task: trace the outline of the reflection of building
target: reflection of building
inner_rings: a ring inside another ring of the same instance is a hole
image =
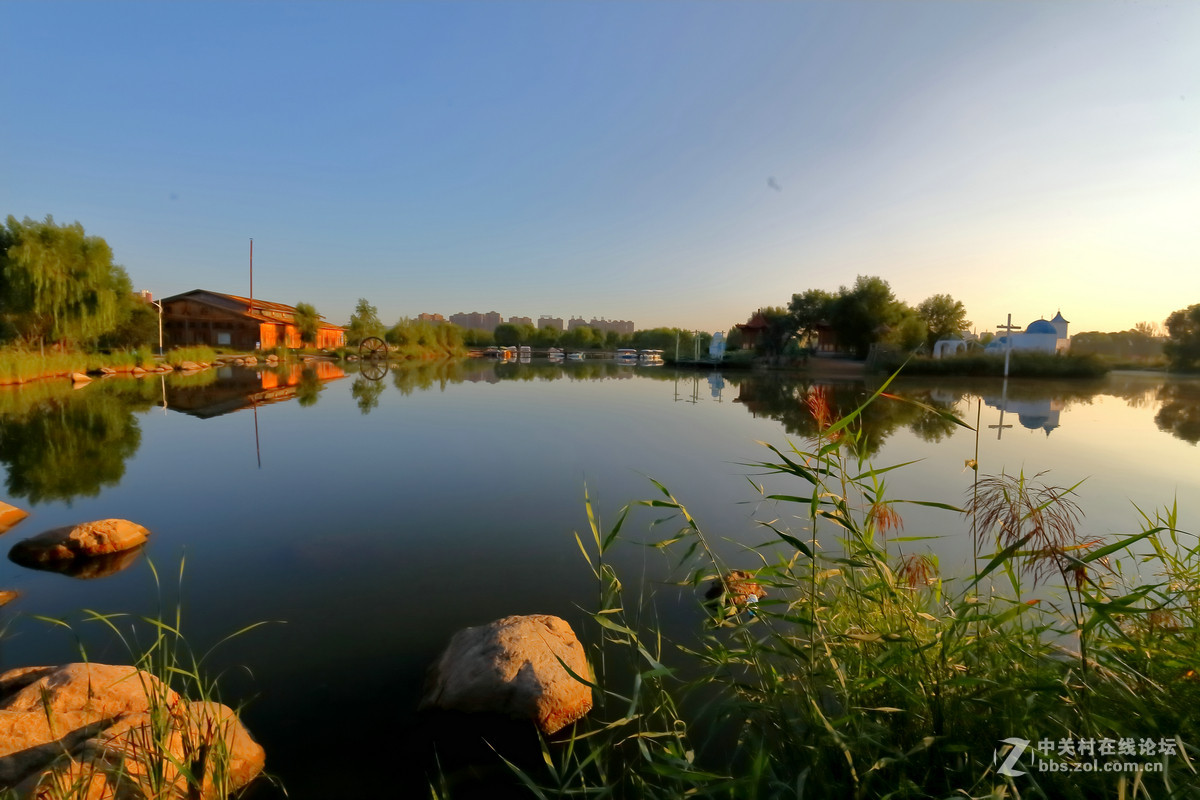
[[[216,381],[203,386],[171,386],[169,377],[166,390],[167,408],[193,416],[206,419],[248,408],[291,400],[301,393],[306,381],[315,388],[328,381],[345,378],[345,371],[335,363],[320,360],[305,364],[293,363],[274,369],[255,370],[227,367],[220,370]]]
[[[166,347],[203,345],[241,350],[271,349],[280,346],[297,348],[302,346],[295,318],[296,309],[292,306],[203,290],[192,291],[162,299],[163,336]],[[344,345],[345,333],[344,328],[325,322],[319,314],[316,348],[333,349]]]
[[[998,337],[988,344],[985,352],[999,354],[1004,352],[1010,340],[1012,351],[1039,352],[1051,354],[1063,352],[1069,349],[1069,340],[1067,334],[1068,321],[1058,312],[1053,320],[1039,319],[1030,324],[1024,332],[1012,333]]]
[[[1049,397],[1019,400],[1005,397],[983,396],[984,403],[990,407],[998,409],[1002,412],[1017,413],[1019,424],[1030,430],[1042,430],[1048,436],[1052,430],[1060,426],[1060,413],[1064,406],[1063,401],[1057,398]]]

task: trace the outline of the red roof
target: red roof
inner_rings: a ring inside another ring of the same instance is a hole
[[[234,312],[259,321],[277,324],[293,324],[296,311],[295,307],[284,304],[267,301],[256,298],[252,301],[246,297],[221,293],[208,290],[197,289],[164,299],[160,302],[165,302],[185,298]],[[344,330],[343,326],[334,325],[325,321],[323,316],[318,314],[319,328]],[[282,319],[271,316],[267,312],[272,312],[289,315],[290,319]],[[206,301],[204,295],[221,300],[230,301],[227,303]]]

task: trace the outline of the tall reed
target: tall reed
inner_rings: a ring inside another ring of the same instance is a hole
[[[795,525],[762,521],[765,539],[743,549],[768,597],[750,604],[725,591],[715,607],[702,601],[698,592],[731,571],[697,519],[663,485],[656,498],[624,508],[612,528],[605,531],[587,501],[590,536],[576,538],[599,586],[591,641],[597,707],[564,741],[546,744],[546,774],[523,776],[534,796],[682,797],[979,797],[1102,798],[1199,796],[1200,717],[1190,712],[1200,692],[1197,672],[1200,550],[1195,537],[1178,529],[1175,509],[1141,515],[1139,531],[1107,541],[1085,536],[1071,490],[1043,482],[1044,476],[981,476],[962,509],[950,502],[897,500],[887,495],[889,473],[909,465],[874,466],[863,459],[863,435],[855,420],[871,402],[910,402],[886,393],[889,380],[866,404],[836,420],[817,390],[808,396],[819,434],[809,441],[776,447],[754,469],[796,481],[798,492],[763,494],[763,499],[794,512]],[[639,506],[668,512],[674,528],[652,546],[673,556],[673,581],[695,591],[696,630],[675,644],[665,641],[652,598],[631,596],[612,567],[612,549],[629,545],[622,531]],[[911,502],[959,515],[978,536],[976,567],[966,576],[942,576],[933,554],[912,549],[922,537],[904,535],[900,509]],[[1012,741],[1026,741],[1017,770],[1004,767]],[[1133,770],[1107,773],[1107,763]]]

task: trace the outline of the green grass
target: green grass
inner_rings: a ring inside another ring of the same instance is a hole
[[[922,356],[905,359],[903,355],[893,354],[881,359],[875,368],[885,373],[894,372],[902,366],[906,376],[924,375],[935,376],[1002,376],[1004,372],[1004,356],[976,353],[937,359]],[[1110,369],[1110,365],[1098,356],[1051,355],[1043,353],[1013,352],[1010,357],[1009,372],[1010,377],[1056,378],[1095,378],[1104,376]]]
[[[165,361],[173,367],[177,367],[183,363],[189,361],[196,363],[211,363],[218,356],[212,348],[205,346],[191,346],[171,349],[164,354]]]
[[[98,372],[103,366],[121,370],[130,370],[136,366],[149,367],[154,365],[154,356],[147,346],[134,351],[115,351],[108,353],[66,352],[52,351],[43,352],[16,348],[0,348],[0,385],[22,383],[50,377],[63,377],[75,372]]]
[[[1200,543],[1178,528],[1175,507],[1139,515],[1140,524],[1126,535],[1100,541],[1081,535],[1072,486],[1055,485],[1046,475],[980,476],[963,508],[940,501],[921,502],[961,516],[964,536],[972,537],[978,560],[970,575],[942,576],[935,558],[899,528],[899,511],[908,501],[889,499],[885,488],[892,469],[864,463],[857,421],[865,406],[835,420],[819,390],[808,397],[820,434],[805,443],[769,448],[770,458],[752,465],[757,471],[794,479],[795,489],[759,498],[780,514],[761,523],[762,539],[744,547],[743,558],[769,596],[752,607],[704,604],[703,588],[730,569],[699,521],[661,484],[656,497],[624,508],[613,526],[605,530],[588,502],[589,535],[576,538],[599,586],[589,642],[597,707],[565,740],[545,745],[545,771],[519,773],[534,797],[905,798],[992,797],[1051,798],[1200,797],[1200,720],[1193,711],[1200,698]],[[670,557],[675,581],[691,597],[698,631],[680,643],[665,640],[654,597],[631,597],[612,566],[615,548],[636,546],[622,532],[643,508],[658,516],[650,530],[669,529],[650,544]],[[1090,759],[1058,752],[1062,740],[1119,743],[1151,739],[1176,755],[1098,756],[1095,761],[1140,763],[1140,773],[1067,772]],[[1043,756],[1023,755],[1019,777],[999,774],[1010,736],[1052,745]]]

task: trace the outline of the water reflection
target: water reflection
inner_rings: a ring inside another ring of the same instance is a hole
[[[1157,399],[1161,401],[1161,406],[1155,417],[1155,422],[1159,429],[1169,433],[1178,438],[1193,444],[1200,442],[1200,382],[1179,382],[1163,384],[1158,390]]]
[[[876,387],[863,383],[829,383],[806,378],[778,374],[756,375],[729,375],[725,378],[738,389],[733,402],[744,406],[755,416],[765,416],[781,421],[790,435],[809,438],[816,437],[819,431],[817,422],[809,407],[809,400],[820,392],[828,403],[831,419],[839,419],[855,410],[873,393]],[[876,454],[890,435],[899,428],[906,427],[927,441],[936,442],[950,435],[956,426],[952,420],[930,413],[915,405],[884,398],[865,408],[856,424],[861,427],[860,450],[865,457]],[[935,396],[934,388],[910,387],[896,394],[944,412],[952,412],[955,401],[948,402]]]
[[[165,401],[167,408],[204,419],[220,416],[244,409],[298,399],[302,406],[314,406],[326,382],[346,377],[346,372],[333,362],[317,361],[305,364],[290,363],[263,370],[244,369],[232,366],[207,370],[191,375],[169,375],[166,380]]]
[[[54,572],[78,579],[87,580],[110,576],[127,568],[137,561],[142,552],[142,546],[120,552],[84,558],[65,559],[44,561],[23,558],[19,555],[21,551],[16,549],[10,550],[9,557],[13,562],[27,568],[49,572]]]
[[[93,496],[121,481],[127,460],[140,448],[141,432],[136,415],[157,404],[202,419],[294,399],[303,407],[313,407],[331,382],[347,376],[342,365],[323,361],[258,370],[229,367],[194,374],[103,379],[76,390],[64,380],[0,389],[0,462],[5,466],[7,495],[37,503]],[[879,380],[831,382],[782,373],[704,372],[647,369],[598,360],[520,363],[473,360],[397,363],[377,379],[359,370],[349,389],[360,412],[366,415],[379,406],[390,388],[405,396],[464,383],[633,380],[664,382],[664,400],[692,404],[733,402],[756,416],[779,420],[791,436],[810,437],[818,433],[807,400],[821,387],[837,417],[857,408],[879,385]],[[984,433],[1026,429],[1050,434],[1059,430],[1071,408],[1115,396],[1131,407],[1151,413],[1158,429],[1190,444],[1200,443],[1200,382],[1143,374],[1116,374],[1095,382],[980,379],[939,380],[897,379],[889,391],[944,412],[964,412],[964,401],[980,399],[1001,416],[986,423]],[[953,421],[906,403],[883,399],[867,408],[861,418],[863,455],[873,456],[897,430],[906,430],[928,442],[942,442],[955,428]]]
[[[103,487],[118,485],[125,472],[125,464],[141,444],[141,430],[133,412],[146,410],[158,399],[159,387],[156,382],[127,380],[99,380],[77,391],[66,381],[45,381],[26,388],[6,388],[0,395],[0,461],[7,467],[6,489],[11,498],[27,498],[32,504],[61,500],[69,503],[77,497],[98,495]]]

